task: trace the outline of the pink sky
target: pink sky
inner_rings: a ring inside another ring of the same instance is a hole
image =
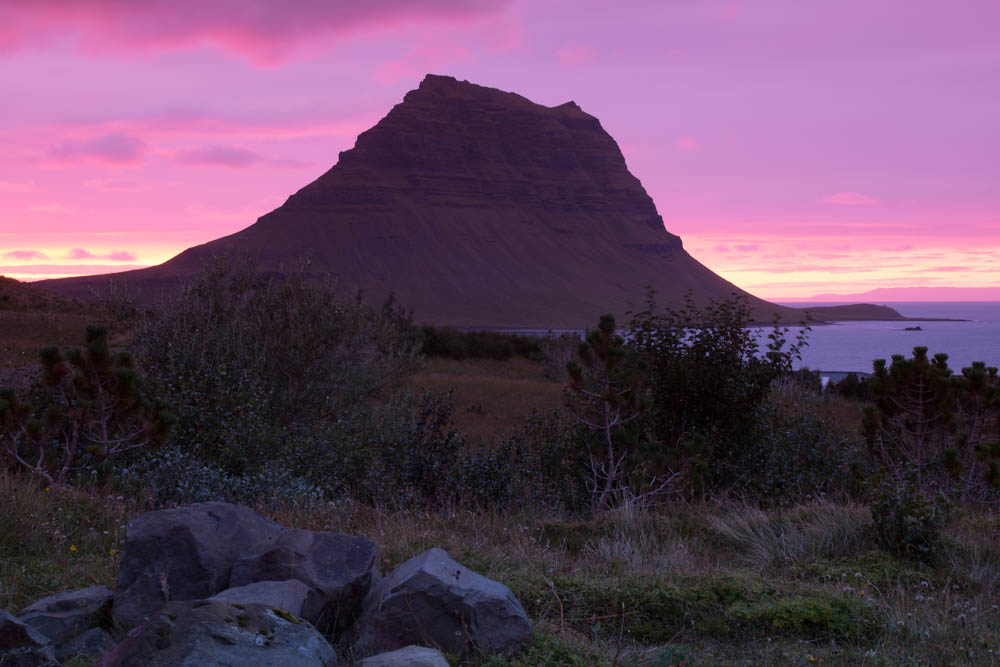
[[[1000,286],[1000,6],[995,0],[750,0],[548,1],[378,0],[343,2],[324,0],[0,0],[0,273],[26,279],[117,270],[160,263],[187,247],[242,229],[324,171],[429,71],[513,91],[548,106],[574,100],[601,121],[623,149],[630,168],[653,197],[668,229],[682,237],[688,251],[715,271],[759,296],[777,298],[908,285]]]

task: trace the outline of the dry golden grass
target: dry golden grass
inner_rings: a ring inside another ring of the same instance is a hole
[[[562,405],[563,390],[562,385],[545,377],[542,363],[516,356],[504,361],[484,359],[454,360],[441,358],[429,358],[424,368],[409,379],[408,385],[416,394],[426,390],[436,394],[453,392],[455,426],[473,442],[494,442],[505,437],[525,424],[533,412],[545,413]]]

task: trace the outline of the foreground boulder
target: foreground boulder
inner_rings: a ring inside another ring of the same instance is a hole
[[[259,604],[231,604],[221,601],[201,600],[169,603],[143,625],[135,629],[116,647],[104,655],[99,664],[105,667],[143,666],[150,667],[185,665],[204,667],[227,667],[249,665],[264,667],[313,667],[339,665],[337,655],[325,638],[310,624],[283,611]]]
[[[284,581],[264,581],[227,589],[209,599],[236,604],[261,604],[282,610],[316,625],[323,610],[324,602],[322,596],[307,584],[297,580],[288,580]]]
[[[58,660],[65,661],[73,657],[81,658],[94,661],[115,645],[114,638],[102,628],[95,627],[56,647],[55,655]]]
[[[449,667],[449,663],[443,654],[435,649],[412,645],[400,649],[364,659],[357,663],[357,667]]]
[[[282,526],[259,515],[246,507],[220,502],[208,502],[186,507],[143,514],[129,524],[117,579],[119,592],[115,595],[112,614],[115,623],[126,629],[137,626],[168,601],[207,598],[229,587],[232,565],[242,551],[259,547],[273,541],[285,530]]]
[[[96,586],[82,589],[68,591],[44,598],[16,613],[19,620],[31,626],[45,636],[54,644],[62,644],[91,629],[109,623],[108,613],[113,594],[106,586]]]
[[[300,581],[322,594],[324,624],[329,623],[334,630],[343,629],[356,615],[376,576],[375,564],[376,550],[374,543],[367,539],[338,533],[287,529],[274,540],[245,550],[233,566],[230,585],[235,587],[262,581],[279,581],[291,579]]]
[[[369,594],[355,627],[356,637],[354,651],[357,656],[373,655],[415,644],[437,647],[443,651],[468,655],[475,652],[510,654],[517,652],[532,636],[532,628],[523,607],[506,586],[475,573],[451,558],[444,550],[434,548],[405,562],[378,583]]]
[[[47,638],[29,625],[24,623],[7,612],[0,610],[0,667],[26,667],[38,665],[56,665],[54,649],[49,643]]]

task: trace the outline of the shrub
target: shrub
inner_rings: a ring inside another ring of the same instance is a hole
[[[71,349],[64,354],[56,347],[46,347],[39,352],[43,374],[26,397],[19,396],[12,387],[0,389],[0,439],[10,468],[39,476],[50,484],[67,482],[73,474],[83,470],[96,472],[124,452],[157,442],[165,435],[173,420],[162,402],[153,399],[137,370],[132,356],[126,352],[112,353],[108,345],[108,331],[103,325],[94,325],[86,327],[86,350]]]
[[[871,505],[871,520],[870,531],[875,541],[886,551],[916,560],[931,563],[937,558],[943,546],[942,530],[948,523],[951,506],[940,494],[932,494],[922,489],[916,472],[911,470],[901,476],[893,477],[886,470],[877,478]]]
[[[790,345],[786,339],[787,329],[775,326],[769,332],[762,349],[762,330],[753,328],[751,312],[747,299],[736,294],[729,300],[711,300],[703,308],[698,308],[689,292],[682,307],[658,312],[652,293],[644,310],[634,315],[631,323],[632,347],[647,365],[651,403],[646,426],[650,442],[647,448],[685,467],[691,492],[704,494],[712,489],[727,488],[744,476],[740,468],[745,452],[754,451],[750,437],[758,428],[757,423],[774,379],[791,371],[791,364],[799,355],[807,328]]]
[[[957,485],[964,499],[996,501],[1000,483],[1000,379],[995,368],[978,361],[963,369],[960,376],[954,377],[947,363],[948,355],[940,353],[929,359],[927,347],[914,347],[912,359],[895,354],[889,366],[884,359],[875,360],[871,387],[875,403],[865,409],[864,425],[866,438],[872,455],[898,479],[905,473],[923,488],[943,491]]]
[[[653,496],[664,493],[672,477],[665,479],[644,475],[641,462],[636,462],[637,432],[628,426],[638,420],[645,406],[643,366],[634,359],[628,360],[624,338],[617,334],[614,316],[601,316],[597,330],[589,331],[579,346],[579,359],[566,364],[570,380],[566,387],[567,406],[573,418],[592,433],[586,441],[590,474],[588,483],[591,493],[593,510],[600,512],[629,499]]]
[[[348,418],[367,419],[365,408],[372,398],[385,393],[415,367],[420,340],[407,315],[390,300],[376,310],[359,300],[340,300],[332,283],[298,272],[279,277],[256,274],[252,263],[221,261],[209,266],[194,283],[143,321],[135,345],[161,390],[176,398],[179,423],[171,441],[234,473],[253,471],[265,461],[277,459],[295,438],[314,425],[339,424]]]

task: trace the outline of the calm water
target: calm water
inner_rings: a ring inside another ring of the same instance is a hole
[[[1000,302],[905,302],[886,304],[907,317],[953,318],[970,320],[962,322],[847,322],[816,326],[808,334],[809,346],[804,349],[802,361],[798,365],[826,371],[871,371],[873,359],[878,358],[890,359],[893,354],[910,355],[914,346],[927,346],[930,355],[940,352],[949,354],[949,366],[956,372],[973,361],[985,361],[989,365],[1000,366]],[[905,331],[907,326],[920,326],[922,331]],[[802,303],[789,303],[784,305],[803,308]],[[810,305],[836,305],[823,303]],[[797,327],[789,333],[795,335]]]

